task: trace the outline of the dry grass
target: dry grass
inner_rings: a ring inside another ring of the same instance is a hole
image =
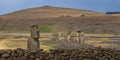
[[[26,49],[27,45],[27,40],[29,39],[25,38],[21,38],[7,37],[5,38],[4,36],[0,36],[1,38],[4,37],[4,39],[0,39],[0,49],[11,49],[22,48]],[[120,43],[120,41],[116,40],[112,40],[107,38],[97,38],[95,39],[94,37],[93,39],[85,40],[85,43],[90,44],[96,46],[108,47],[113,48],[118,46],[120,45],[114,43],[117,43],[115,42]],[[40,44],[40,48],[47,50],[52,48],[56,46],[59,46],[61,44],[52,43],[48,43],[44,41],[50,41],[50,38],[45,38],[43,37],[39,40],[41,41]],[[108,35],[110,34],[101,34],[103,35],[99,34],[85,34],[88,36],[92,36],[96,35],[101,36],[105,35],[106,36],[112,36],[112,34]]]
[[[120,43],[120,41],[118,40],[113,40],[106,38],[100,38],[98,39],[91,39],[86,41],[87,44],[90,44],[96,46],[96,47],[99,46],[106,48],[115,48],[119,46],[119,44],[115,44],[114,42]]]
[[[117,35],[111,34],[85,34],[85,36],[95,36],[106,37],[115,36]],[[120,36],[120,34],[118,35],[116,36]]]
[[[7,38],[7,37],[3,39],[0,39],[0,49],[12,49],[21,48],[26,49],[27,47],[27,40],[29,39],[25,38],[15,38],[11,37]],[[47,50],[51,48],[52,48],[54,47],[49,45],[51,44],[46,45],[48,44],[45,44],[45,42],[40,42],[40,48]],[[47,38],[42,38],[40,39],[41,41],[46,40],[50,40]]]

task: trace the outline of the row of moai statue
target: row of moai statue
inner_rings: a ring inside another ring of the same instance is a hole
[[[53,38],[50,40],[64,40],[68,42],[71,42],[82,43],[80,44],[85,43],[84,38],[84,32],[83,32],[79,29],[78,29],[75,34],[71,34],[70,32],[68,33],[62,33],[64,34],[60,33],[53,33]]]

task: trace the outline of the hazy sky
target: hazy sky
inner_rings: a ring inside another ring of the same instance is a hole
[[[29,8],[38,7],[46,5],[54,6],[63,7],[73,8],[80,9],[90,10],[95,11],[102,12],[111,11],[115,11],[119,12],[120,10],[120,0],[0,0],[0,15],[8,13],[15,11],[24,9]]]

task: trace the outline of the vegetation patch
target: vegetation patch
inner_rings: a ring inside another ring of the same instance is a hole
[[[46,25],[43,25],[39,26],[39,31],[45,33],[51,32],[52,28],[51,26]]]
[[[45,43],[45,45],[51,47],[60,46],[60,44],[54,43]]]

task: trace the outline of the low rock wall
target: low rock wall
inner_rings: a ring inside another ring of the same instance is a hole
[[[0,50],[0,60],[120,60],[120,50],[114,49],[104,48],[98,47],[94,47],[96,48],[89,48],[73,49],[49,49],[49,51],[43,51],[43,49],[41,49],[37,51],[28,51],[24,49],[19,48],[14,50]]]

